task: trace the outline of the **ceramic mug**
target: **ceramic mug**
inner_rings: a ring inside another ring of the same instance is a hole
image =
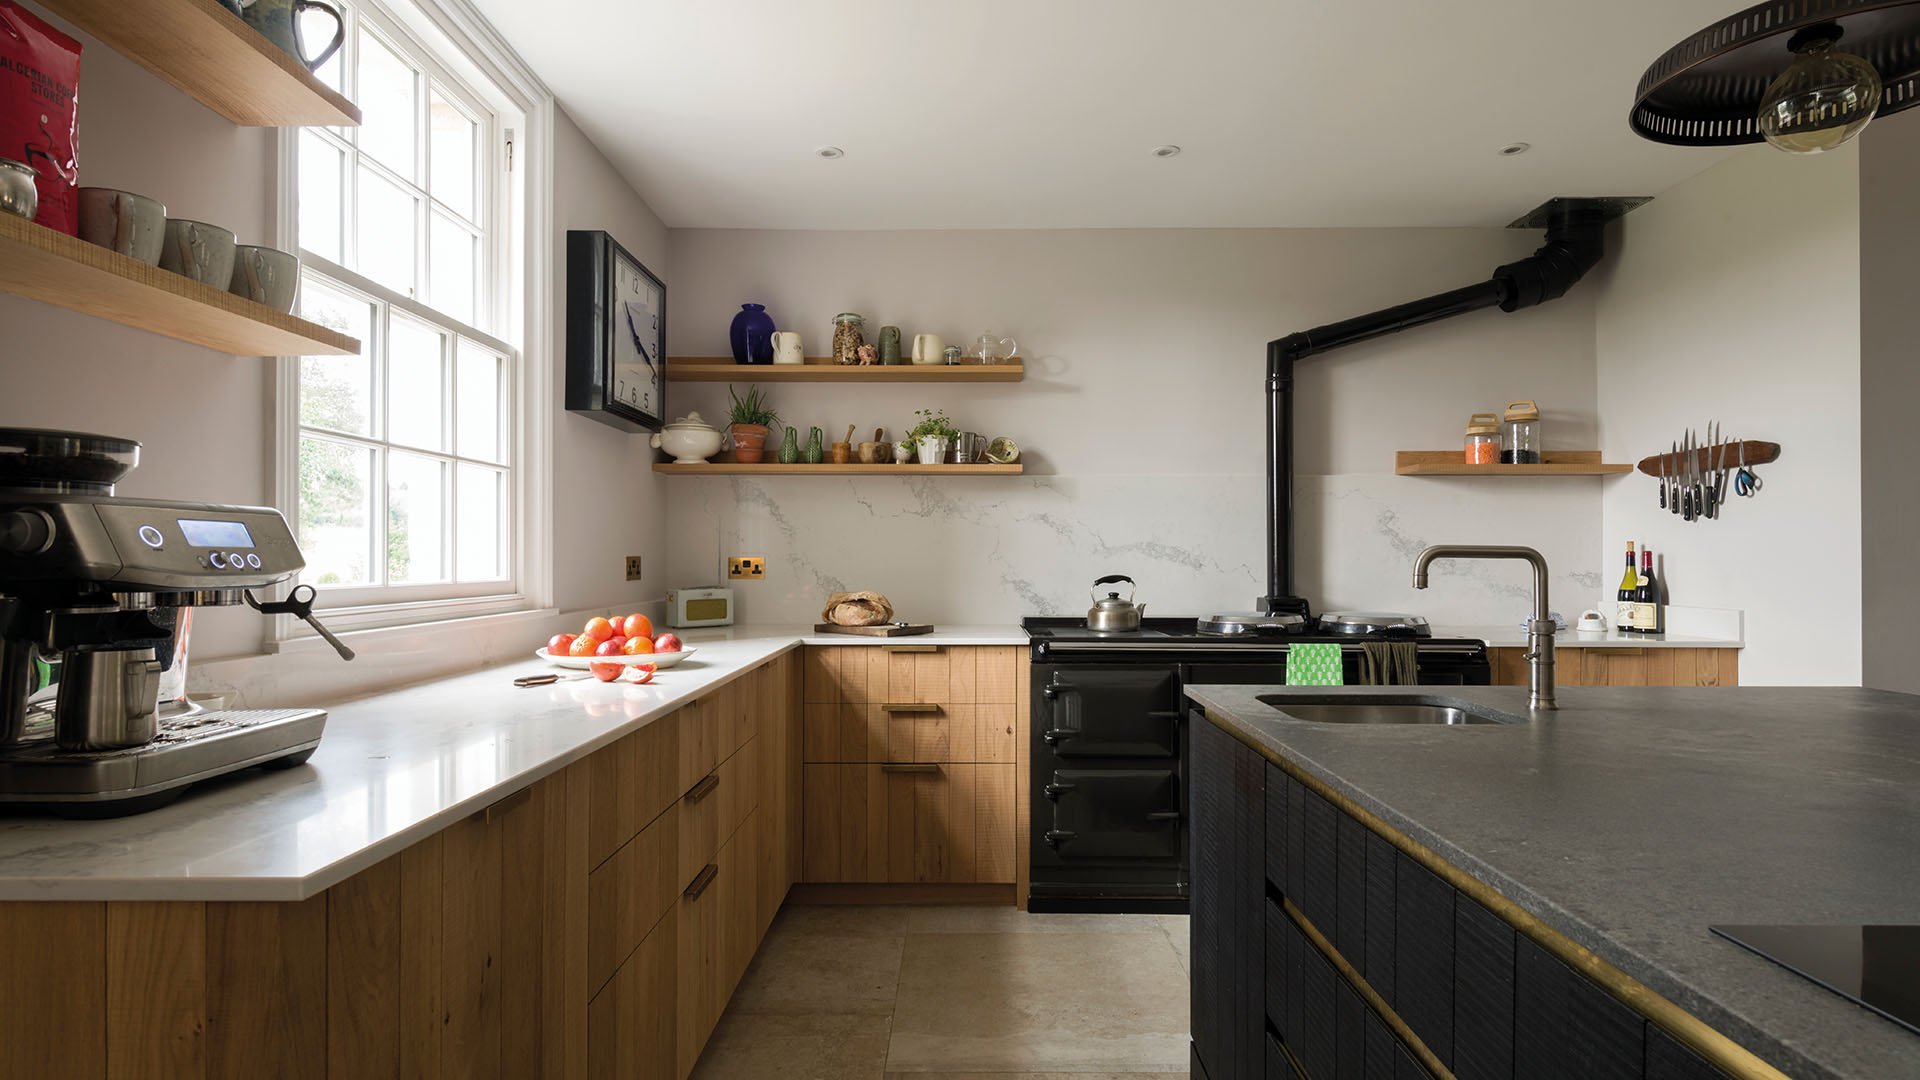
[[[243,0],[242,18],[276,46],[296,59],[311,71],[323,65],[342,45],[345,33],[344,20],[338,9],[322,0]],[[301,25],[301,14],[309,10],[319,11],[332,17],[336,24],[334,36],[317,57],[308,57]]]
[[[914,364],[944,364],[944,343],[937,334],[923,333],[914,336],[911,358]]]
[[[159,267],[217,288],[226,289],[232,281],[235,257],[235,237],[231,231],[218,226],[189,220],[167,218]]]
[[[299,269],[299,259],[290,253],[269,247],[254,245],[240,245],[235,248],[234,267],[227,291],[284,313],[291,311],[295,300]]]
[[[773,354],[773,363],[777,365],[791,364],[796,365],[804,363],[803,347],[799,333],[791,331],[782,331],[772,334]]]
[[[83,187],[77,191],[78,238],[152,265],[160,262],[164,245],[167,220],[165,207],[157,201],[134,193],[109,188]]]

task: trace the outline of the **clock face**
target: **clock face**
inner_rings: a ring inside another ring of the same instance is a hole
[[[634,262],[617,252],[614,259],[611,317],[613,323],[610,383],[611,399],[654,417],[660,415],[663,384],[664,348],[662,330],[664,295]]]

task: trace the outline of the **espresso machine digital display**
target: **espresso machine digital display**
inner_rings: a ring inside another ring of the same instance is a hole
[[[251,534],[244,522],[228,520],[183,519],[176,520],[182,535],[190,546],[205,548],[253,548],[254,542]]]
[[[348,660],[353,654],[312,617],[312,588],[298,585],[285,600],[261,600],[252,592],[294,579],[305,565],[284,517],[271,508],[116,498],[113,484],[138,462],[138,442],[83,433],[0,428],[0,807],[35,807],[73,816],[110,816],[143,811],[170,802],[197,781],[254,766],[289,767],[304,763],[318,745],[327,714],[318,708],[206,709],[184,696],[188,617],[194,607],[247,605],[266,614],[290,613],[306,620]],[[168,544],[169,522],[185,545]],[[227,549],[200,556],[183,549]]]

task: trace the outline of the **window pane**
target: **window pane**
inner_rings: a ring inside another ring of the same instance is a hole
[[[363,115],[358,137],[359,147],[405,179],[416,180],[416,138],[418,78],[415,71],[376,38],[363,30],[359,36],[359,104]]]
[[[445,450],[444,410],[447,395],[444,338],[435,328],[396,311],[391,317],[388,358],[388,439],[392,442],[436,450]]]
[[[431,214],[429,267],[430,275],[429,304],[438,311],[470,325],[475,325],[475,298],[477,290],[476,238],[464,228],[438,212]]]
[[[446,465],[441,461],[396,451],[388,454],[387,565],[390,584],[442,581],[446,579],[445,550]]]
[[[501,429],[506,411],[504,405],[505,364],[501,358],[474,343],[463,340],[459,342],[456,381],[457,398],[455,414],[456,452],[464,457],[495,461],[503,460],[504,434]]]
[[[301,246],[338,263],[342,258],[343,216],[342,196],[344,155],[338,148],[311,132],[302,132],[299,150],[299,171],[297,195],[299,235]]]
[[[302,425],[372,436],[374,392],[370,351],[374,346],[371,333],[372,313],[370,304],[346,294],[312,274],[302,275],[301,316],[362,341],[361,356],[302,356],[298,383],[299,421]]]
[[[416,199],[363,165],[359,170],[359,190],[357,232],[357,269],[380,283],[409,296],[414,296],[415,278]]]
[[[497,580],[505,578],[502,537],[505,475],[502,471],[462,463],[457,466],[457,577],[463,581]]]
[[[301,580],[319,587],[369,584],[374,542],[374,450],[333,441],[303,436],[299,451],[299,482],[298,543],[307,563]]]
[[[476,219],[477,125],[455,106],[436,91],[429,94],[429,154],[430,194],[454,211],[471,221]]]

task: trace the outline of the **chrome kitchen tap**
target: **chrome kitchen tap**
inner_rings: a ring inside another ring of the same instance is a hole
[[[1530,688],[1529,707],[1534,710],[1555,710],[1554,651],[1556,625],[1551,619],[1548,598],[1548,569],[1545,559],[1537,550],[1522,546],[1482,545],[1436,545],[1426,548],[1416,559],[1413,574],[1413,588],[1424,589],[1428,587],[1428,568],[1438,559],[1518,559],[1530,563],[1533,574],[1534,611],[1528,627],[1528,649],[1526,656],[1530,666]]]

